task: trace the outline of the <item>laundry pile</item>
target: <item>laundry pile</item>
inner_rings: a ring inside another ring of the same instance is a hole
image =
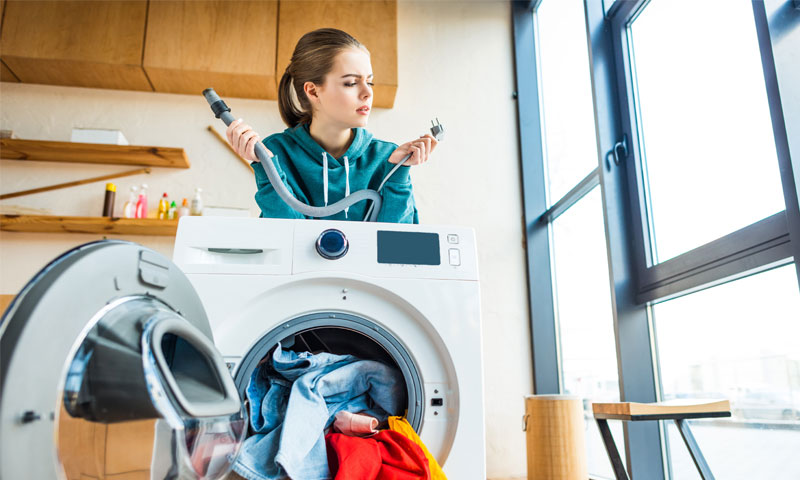
[[[441,468],[406,420],[399,416],[406,404],[406,394],[402,374],[396,369],[375,361],[359,359],[353,356],[283,350],[279,343],[273,354],[254,370],[246,391],[253,434],[245,440],[233,469],[247,480],[274,480],[290,478],[296,480],[401,480],[446,479]]]

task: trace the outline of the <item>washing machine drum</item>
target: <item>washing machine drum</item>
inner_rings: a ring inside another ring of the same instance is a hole
[[[64,254],[45,267],[23,289],[3,316],[0,331],[0,478],[52,478],[91,475],[86,466],[109,473],[115,464],[112,432],[117,432],[123,444],[140,440],[118,432],[144,431],[146,460],[139,467],[149,469],[151,478],[221,478],[228,473],[247,432],[246,413],[229,372],[214,346],[208,321],[199,298],[186,277],[168,259],[140,245],[119,241],[103,241],[84,245]],[[115,452],[129,462],[133,448],[117,448]],[[102,438],[109,445],[87,445],[86,438]],[[97,457],[87,462],[85,457],[97,452]]]

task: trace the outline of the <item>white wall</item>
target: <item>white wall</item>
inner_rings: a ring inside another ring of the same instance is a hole
[[[483,313],[488,478],[525,475],[525,444],[521,430],[522,396],[532,391],[517,127],[513,89],[513,51],[510,6],[507,2],[401,2],[398,7],[399,87],[393,110],[374,109],[369,128],[379,138],[402,143],[425,132],[431,118],[438,117],[446,129],[446,136],[429,163],[411,170],[421,222],[472,225],[478,234]],[[130,185],[146,182],[150,185],[151,209],[164,190],[172,197],[190,197],[196,185],[203,187],[205,204],[244,207],[257,215],[252,174],[205,129],[210,124],[222,133],[222,123],[214,119],[200,92],[195,96],[1,83],[0,88],[0,128],[14,130],[18,138],[68,141],[72,127],[121,129],[131,144],[184,147],[192,165],[188,170],[155,168],[151,175],[118,179],[117,208],[121,208]],[[97,235],[1,232],[0,237],[0,293],[16,293],[47,261],[73,246],[101,238]],[[0,161],[0,189],[3,193],[127,170],[125,166]],[[49,209],[53,214],[89,216],[101,214],[104,184],[100,183],[5,200],[0,205],[14,204]],[[262,136],[284,129],[275,101],[226,99],[233,112],[255,126]],[[173,237],[124,237],[154,249],[171,259]]]

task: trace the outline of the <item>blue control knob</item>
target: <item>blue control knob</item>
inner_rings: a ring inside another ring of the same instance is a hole
[[[347,253],[349,246],[349,242],[343,233],[336,229],[329,229],[322,232],[319,236],[316,242],[316,250],[322,257],[330,260],[334,260],[342,257]]]

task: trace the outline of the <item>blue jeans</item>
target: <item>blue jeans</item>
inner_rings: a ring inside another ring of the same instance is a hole
[[[250,421],[255,434],[246,439],[234,467],[235,472],[250,480],[275,480],[289,477],[299,480],[325,480],[330,479],[324,435],[326,429],[330,427],[337,411],[363,412],[382,421],[390,415],[401,415],[407,400],[402,374],[396,369],[375,361],[360,360],[350,355],[298,353],[282,350],[279,343],[270,361],[263,364],[253,372],[246,393],[250,403]]]

